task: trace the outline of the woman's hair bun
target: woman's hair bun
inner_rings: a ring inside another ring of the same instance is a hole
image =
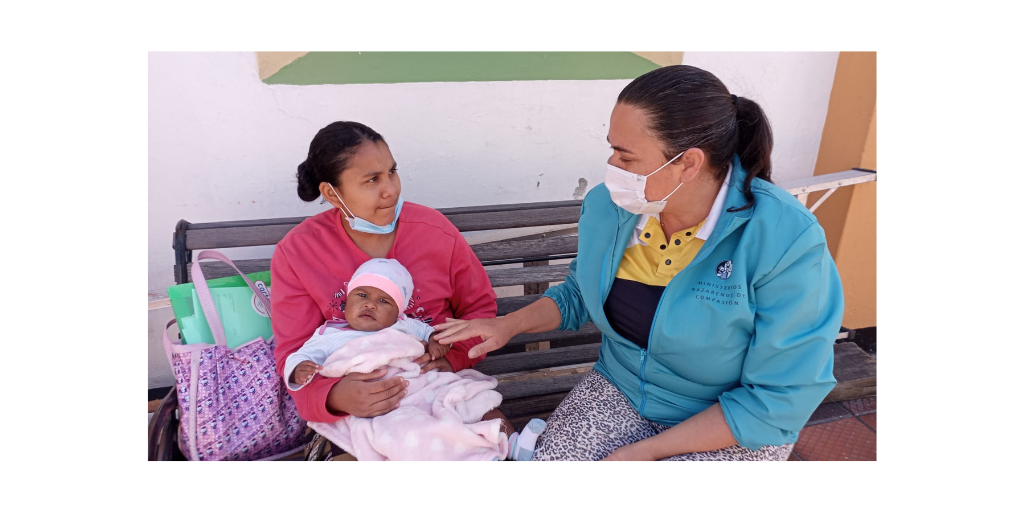
[[[298,194],[301,200],[308,202],[312,201],[321,195],[319,189],[320,181],[311,165],[306,160],[298,165],[296,177],[298,182],[297,189]]]

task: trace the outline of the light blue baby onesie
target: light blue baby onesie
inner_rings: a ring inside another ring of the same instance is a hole
[[[303,361],[311,361],[319,365],[323,365],[327,358],[334,352],[350,341],[380,331],[360,331],[344,329],[349,324],[330,321],[317,329],[311,338],[305,342],[301,348],[287,357],[283,373],[288,388],[294,391],[301,389],[306,384],[297,384],[289,382],[293,371],[297,365]],[[389,328],[411,335],[420,340],[427,341],[434,330],[432,326],[420,321],[407,318],[400,318]]]

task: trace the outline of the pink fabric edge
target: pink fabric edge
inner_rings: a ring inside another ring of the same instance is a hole
[[[327,327],[333,324],[336,325],[346,326],[348,325],[347,321],[341,320],[328,320],[320,327],[318,331],[319,335],[323,335]]]
[[[215,344],[198,343],[194,344],[185,344],[178,340],[171,339],[168,333],[171,326],[176,324],[176,320],[171,320],[164,329],[164,346],[169,364],[172,364],[171,357],[173,353],[179,353],[200,352],[215,346]],[[263,342],[271,345],[275,339],[272,335],[269,339],[259,337],[228,350],[234,352],[256,342]]]
[[[200,460],[199,455],[198,446],[199,442],[197,428],[198,414],[196,410],[192,410],[189,416],[189,422],[187,432],[187,438],[189,445],[191,460],[196,461]],[[189,402],[195,409],[195,404],[197,403],[199,366],[201,358],[192,357],[190,361],[191,363],[189,393]],[[179,439],[179,449],[181,446],[181,439]]]
[[[207,324],[211,331],[216,345],[226,346],[226,336],[212,297],[211,293],[199,263],[199,258],[192,263],[192,276],[196,294],[199,300],[200,306],[205,316]]]
[[[375,274],[361,274],[350,281],[347,289],[346,294],[350,296],[352,290],[361,286],[368,286],[377,288],[388,294],[396,303],[400,307],[400,311],[404,311],[408,305],[405,300],[398,285],[397,285],[390,280]]]

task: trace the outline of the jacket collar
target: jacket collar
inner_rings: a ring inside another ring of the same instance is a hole
[[[725,208],[725,203],[731,184],[733,166],[730,162],[726,177],[720,189],[709,214],[700,230],[696,234],[696,238],[706,241],[713,232]]]
[[[741,209],[749,202],[743,192],[743,185],[748,172],[742,167],[738,155],[733,155],[732,171],[723,209],[717,224],[708,239],[707,245],[713,245],[749,220],[753,212],[753,207],[740,211],[729,211]]]

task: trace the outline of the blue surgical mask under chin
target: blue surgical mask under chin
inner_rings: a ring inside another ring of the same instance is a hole
[[[349,209],[335,189],[329,184],[342,204],[344,208],[339,208],[353,230],[370,234],[388,234],[394,231],[405,200],[400,195],[395,207],[394,218],[392,222],[386,225],[376,225],[362,218],[356,217],[353,212]]]

